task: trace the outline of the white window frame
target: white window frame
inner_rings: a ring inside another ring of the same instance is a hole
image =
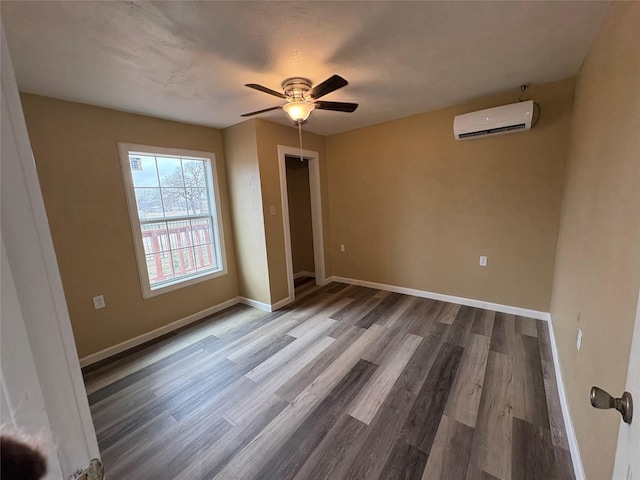
[[[202,282],[227,274],[227,263],[221,212],[220,191],[215,154],[208,152],[143,145],[118,142],[118,146],[130,220],[133,236],[139,275],[143,298],[146,299]],[[216,256],[221,264],[221,268],[212,272],[206,272],[179,279],[154,287],[150,285],[142,234],[129,159],[129,154],[147,154],[165,156],[188,157],[209,160],[211,184],[207,187],[213,192],[215,205],[210,205],[210,210],[213,214],[212,226],[214,231]]]

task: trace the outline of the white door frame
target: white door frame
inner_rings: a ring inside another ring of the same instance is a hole
[[[613,478],[625,480],[632,478],[640,478],[640,457],[638,453],[640,449],[640,291],[639,291],[634,330],[628,368],[626,391],[631,393],[635,404],[633,417],[630,425],[621,421],[620,425]],[[616,397],[623,392],[615,392]]]
[[[318,151],[302,150],[303,157],[308,160],[313,241],[315,272],[315,285],[324,285],[325,281],[324,243],[323,236],[319,158]],[[278,145],[278,152],[281,196],[287,276],[288,282],[288,301],[293,301],[295,297],[294,279],[290,228],[286,168],[286,156],[299,157],[301,152],[300,148]]]
[[[87,467],[91,459],[99,456],[98,445],[85,390],[62,284],[35,165],[4,30],[0,27],[1,47],[1,123],[2,147],[0,151],[1,169],[1,234],[3,247],[2,300],[9,299],[9,307],[2,305],[2,384],[3,406],[9,406],[11,418],[16,428],[40,428],[44,433],[51,432],[56,461],[50,463],[51,470],[47,478],[67,478],[78,469]],[[21,357],[7,357],[4,347],[7,343],[23,347],[20,351]],[[36,376],[29,374],[29,366],[35,367]],[[3,271],[7,263],[11,271]]]

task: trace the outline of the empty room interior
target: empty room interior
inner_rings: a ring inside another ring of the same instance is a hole
[[[259,479],[640,480],[640,418],[633,419],[632,402],[640,390],[640,2],[350,2],[2,2],[2,431],[37,436],[48,465],[47,479]]]

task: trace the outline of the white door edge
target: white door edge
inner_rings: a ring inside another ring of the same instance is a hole
[[[621,421],[619,431],[614,468],[613,479],[618,480],[625,480],[640,479],[640,434],[640,290],[639,292],[635,323],[629,362],[626,389],[633,396],[635,410],[634,417],[630,425]],[[615,392],[616,397],[623,392]]]

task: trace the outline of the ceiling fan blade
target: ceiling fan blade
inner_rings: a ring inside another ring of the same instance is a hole
[[[316,86],[311,89],[308,94],[312,99],[317,99],[323,96],[347,85],[349,83],[343,78],[338,75],[333,75],[333,76]]]
[[[355,103],[340,102],[320,101],[315,101],[314,104],[315,108],[318,109],[337,111],[350,113],[355,111],[359,105]]]
[[[284,99],[288,98],[282,93],[273,90],[258,84],[245,84],[245,86],[265,93]]]
[[[255,115],[279,109],[282,109],[282,106],[274,106],[276,107],[272,107],[265,109],[244,114],[240,115],[243,117],[246,117]]]

